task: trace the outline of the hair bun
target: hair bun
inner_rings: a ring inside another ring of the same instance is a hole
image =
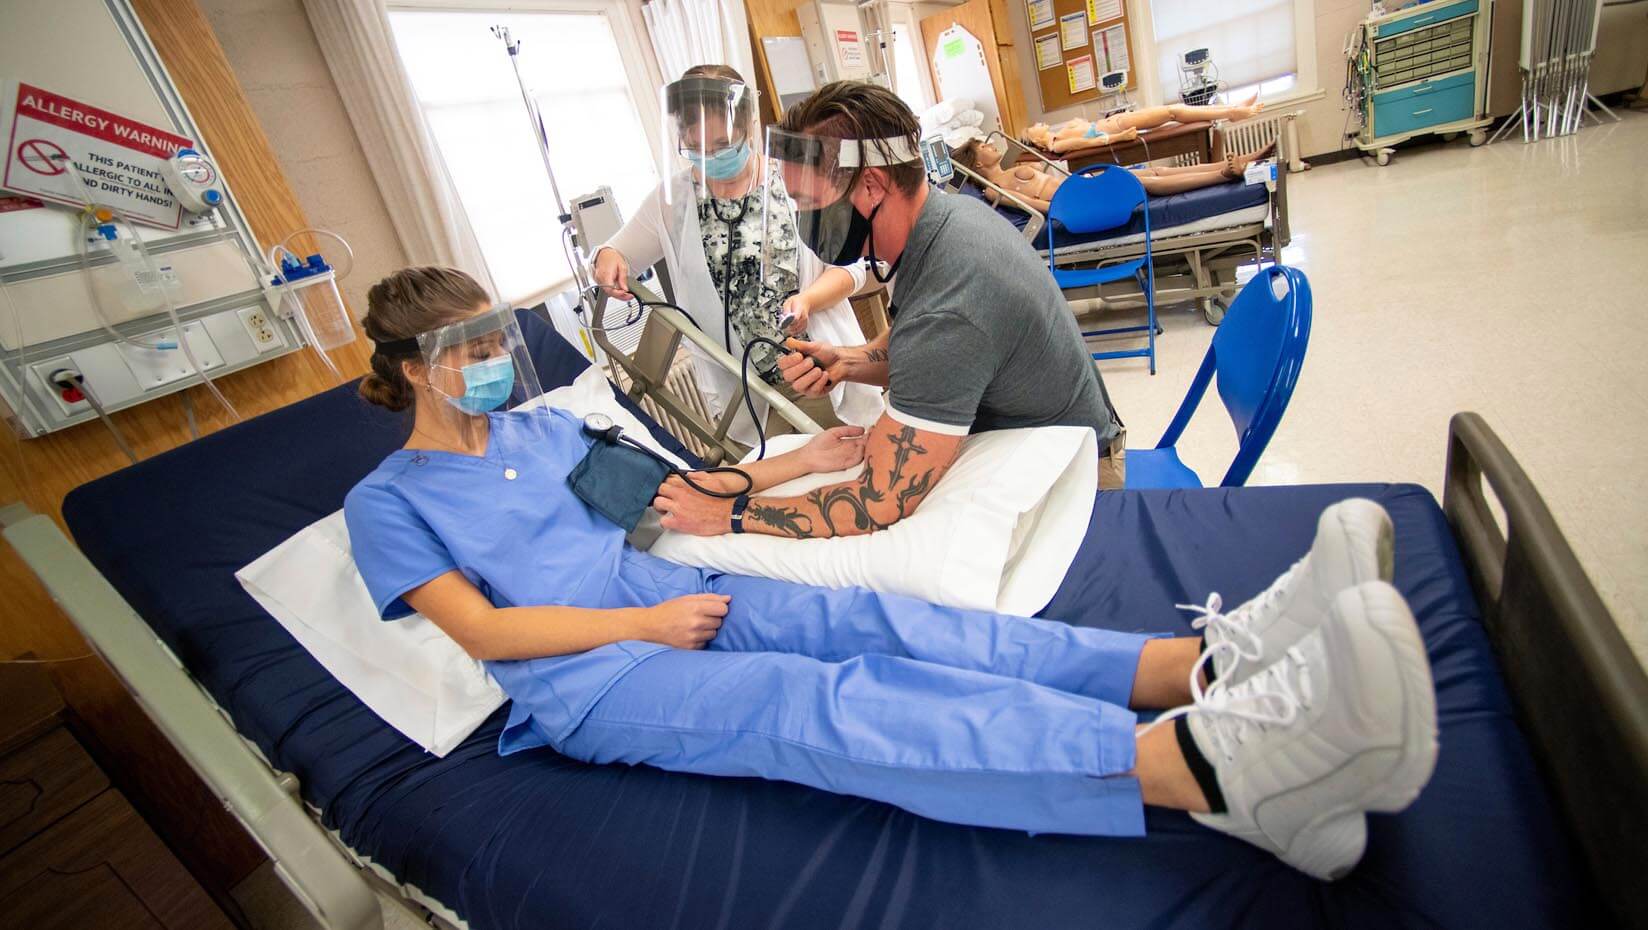
[[[359,395],[368,402],[396,412],[407,410],[415,402],[411,384],[396,371],[386,372],[381,369],[397,364],[374,353],[371,359],[373,370],[364,376],[358,388]]]

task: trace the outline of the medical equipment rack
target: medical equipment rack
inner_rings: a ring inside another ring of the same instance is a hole
[[[1389,164],[1393,145],[1424,134],[1468,133],[1472,147],[1487,142],[1486,128],[1493,121],[1486,113],[1493,0],[1435,0],[1363,20],[1353,44],[1363,128],[1356,137],[1357,148],[1374,155],[1379,166]]]

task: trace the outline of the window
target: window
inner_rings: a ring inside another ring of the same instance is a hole
[[[506,24],[521,43],[520,66],[543,114],[556,181],[565,200],[609,184],[624,215],[631,216],[657,182],[654,148],[637,105],[613,23],[603,11],[459,12],[397,8],[389,14],[395,42],[502,299],[518,300],[543,294],[570,279],[554,198],[509,58],[489,27]]]
[[[923,65],[917,47],[910,38],[910,31],[902,21],[893,25],[894,76],[896,85],[895,92],[918,116],[933,104],[927,97],[922,75]]]
[[[1231,91],[1230,99],[1236,100],[1258,89],[1268,92],[1274,84],[1279,87],[1297,71],[1295,0],[1225,0],[1219,3],[1208,3],[1203,0],[1150,0],[1160,90],[1165,99],[1177,100],[1180,84],[1180,56],[1188,50],[1207,47],[1219,79]]]

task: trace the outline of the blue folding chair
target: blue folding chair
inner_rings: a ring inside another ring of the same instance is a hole
[[[1126,488],[1201,488],[1200,477],[1180,461],[1175,446],[1216,373],[1220,396],[1236,429],[1240,448],[1220,485],[1228,487],[1243,486],[1279,424],[1298,379],[1308,342],[1312,316],[1312,299],[1308,280],[1300,270],[1274,264],[1261,270],[1239,293],[1218,329],[1182,404],[1155,449],[1126,451]]]
[[[1068,177],[1055,192],[1048,208],[1048,255],[1051,272],[1061,289],[1087,288],[1132,277],[1137,280],[1146,301],[1148,317],[1146,325],[1082,332],[1083,338],[1143,332],[1148,336],[1146,348],[1091,353],[1094,360],[1147,357],[1151,375],[1156,372],[1154,341],[1158,329],[1154,301],[1154,271],[1149,222],[1148,195],[1139,180],[1126,169],[1114,164],[1094,164]],[[1070,234],[1085,235],[1128,225],[1136,208],[1144,214],[1145,251],[1142,258],[1090,269],[1060,269],[1056,263],[1055,227],[1061,224]]]

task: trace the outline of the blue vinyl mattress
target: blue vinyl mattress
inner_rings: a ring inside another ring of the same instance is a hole
[[[403,439],[405,422],[355,398],[351,384],[204,438],[75,490],[65,502],[65,517],[82,549],[277,766],[298,775],[304,795],[355,850],[455,909],[476,930],[543,928],[889,928],[1558,927],[1584,924],[1582,879],[1517,726],[1442,514],[1427,491],[1408,485],[1365,485],[1101,493],[1085,545],[1046,615],[1080,625],[1187,633],[1188,617],[1170,605],[1201,601],[1214,589],[1233,604],[1257,592],[1308,547],[1320,509],[1349,495],[1369,495],[1389,508],[1397,530],[1396,582],[1420,618],[1438,683],[1442,751],[1434,779],[1408,812],[1370,818],[1368,853],[1359,868],[1339,883],[1318,884],[1250,846],[1199,827],[1181,813],[1150,810],[1143,840],[1039,836],[932,822],[883,804],[780,783],[577,763],[546,749],[500,758],[495,751],[503,710],[445,759],[434,759],[382,722],[334,680],[238,587],[233,572],[340,505],[347,490]],[[535,317],[527,322],[545,389],[568,383],[588,363]]]
[[[1247,185],[1238,179],[1226,183],[1166,196],[1148,197],[1151,230],[1158,236],[1170,228],[1268,203],[1268,190],[1263,184]],[[1143,210],[1135,208],[1131,221],[1125,226],[1096,233],[1076,235],[1066,230],[1062,224],[1051,220],[1039,231],[1033,244],[1038,251],[1047,249],[1048,228],[1054,229],[1056,245],[1061,248],[1142,234],[1144,230]],[[996,212],[1022,231],[1030,218],[1023,211],[1011,206],[995,205]],[[980,188],[970,182],[963,185],[962,193],[987,202]]]

